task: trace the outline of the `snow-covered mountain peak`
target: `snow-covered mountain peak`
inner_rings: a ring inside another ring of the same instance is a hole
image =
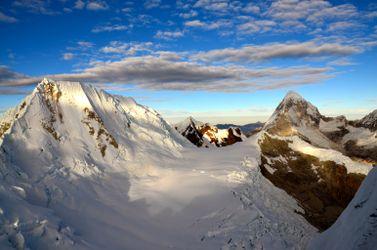
[[[288,109],[294,108],[295,110],[299,110],[307,113],[312,115],[315,114],[319,113],[318,109],[313,105],[297,93],[293,91],[289,91],[279,105],[276,110],[286,112],[290,110]]]
[[[294,91],[289,91],[285,96],[283,100],[283,102],[294,101],[305,101],[305,100],[301,95]]]
[[[376,131],[377,129],[377,109],[376,109],[361,119],[358,123],[360,126],[368,128],[372,131]]]
[[[300,127],[305,127],[314,125],[318,125],[322,116],[321,115],[317,108],[298,94],[290,90],[284,98],[280,103],[272,115],[266,123],[264,127],[266,129],[276,128],[274,130],[285,131],[282,133],[292,133],[292,129]]]
[[[165,155],[169,157],[179,157],[182,146],[189,145],[156,111],[138,104],[132,99],[109,94],[91,85],[75,82],[63,82],[44,79],[24,101],[10,112],[0,122],[0,144],[12,164],[28,168],[18,170],[33,178],[50,169],[48,162],[56,162],[55,166],[64,166],[71,171],[82,173],[82,168],[92,165],[107,166],[113,170],[126,165],[123,162],[142,157],[143,152],[149,152],[149,159],[155,159]],[[88,173],[96,168],[95,167],[85,172]]]
[[[174,126],[179,133],[183,133],[188,127],[196,128],[203,125],[204,123],[200,121],[198,121],[191,116],[189,116],[182,121],[174,125]]]

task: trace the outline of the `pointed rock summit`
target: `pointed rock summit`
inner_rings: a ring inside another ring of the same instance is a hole
[[[268,130],[271,134],[286,135],[291,135],[296,133],[296,128],[312,126],[318,126],[320,121],[321,115],[317,108],[309,102],[305,100],[302,96],[295,92],[289,91],[283,99],[278,106],[275,111],[266,123],[264,129]]]
[[[373,111],[360,120],[358,121],[357,125],[370,129],[372,131],[376,131],[377,129],[377,109]]]

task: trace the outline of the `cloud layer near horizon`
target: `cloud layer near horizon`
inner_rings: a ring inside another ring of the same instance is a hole
[[[256,68],[254,69],[247,67],[237,65],[223,66],[215,66],[203,65],[195,62],[179,61],[172,61],[163,57],[149,56],[128,57],[118,61],[110,62],[97,62],[77,73],[46,75],[33,77],[14,72],[5,67],[0,67],[0,86],[5,86],[10,87],[32,85],[37,83],[44,77],[60,80],[77,81],[102,84],[108,83],[131,84],[141,88],[157,90],[170,90],[191,91],[196,90],[226,92],[255,91],[262,89],[271,89],[304,84],[318,83],[331,77],[331,68],[325,67],[313,67],[305,66],[280,68],[276,67]]]

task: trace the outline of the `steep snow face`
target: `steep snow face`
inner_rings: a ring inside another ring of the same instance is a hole
[[[82,167],[77,165],[86,165],[90,164],[107,166],[110,161],[114,170],[122,165],[124,160],[132,160],[139,157],[140,152],[149,151],[151,158],[158,158],[161,154],[171,157],[179,156],[179,152],[183,145],[187,144],[176,131],[169,126],[156,112],[137,104],[129,98],[114,97],[89,85],[69,82],[54,82],[46,79],[40,83],[32,94],[26,98],[20,107],[16,108],[17,113],[12,120],[8,120],[9,128],[3,136],[2,147],[13,165],[18,167],[31,178],[35,178],[50,169],[51,162],[56,162],[64,168],[68,168],[74,172]]]
[[[179,133],[185,137],[195,145],[199,147],[203,147],[216,146],[218,147],[230,145],[243,140],[244,136],[239,128],[231,127],[224,129],[220,129],[208,123],[205,123],[198,121],[191,117],[188,117],[183,121],[174,125],[174,126]]]
[[[377,168],[373,168],[363,182],[355,196],[334,224],[327,230],[317,236],[310,242],[309,249],[375,249],[377,242],[377,173]]]

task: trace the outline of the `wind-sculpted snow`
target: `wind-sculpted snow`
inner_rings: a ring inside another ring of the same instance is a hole
[[[315,230],[299,215],[300,207],[288,194],[274,186],[261,175],[258,168],[259,150],[255,137],[225,148],[210,148],[206,150],[195,148],[166,123],[155,111],[135,103],[132,99],[110,95],[91,86],[77,83],[44,81],[22,104],[13,110],[20,115],[8,119],[10,126],[2,138],[0,150],[0,171],[1,175],[0,194],[0,249],[18,248],[43,249],[192,249],[244,248],[249,249],[302,249]]]

